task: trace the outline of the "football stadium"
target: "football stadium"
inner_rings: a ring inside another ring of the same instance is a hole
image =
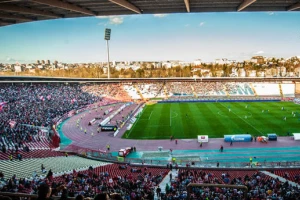
[[[264,185],[275,184],[286,189],[297,191],[300,169],[299,142],[300,112],[299,101],[300,85],[297,79],[260,78],[246,79],[233,78],[203,79],[123,79],[100,80],[52,78],[45,83],[46,78],[32,77],[2,77],[3,82],[11,82],[1,84],[1,126],[6,131],[1,136],[1,194],[19,198],[34,197],[35,185],[57,187],[53,196],[66,195],[70,198],[77,196],[80,191],[86,197],[92,197],[96,194],[102,194],[105,188],[111,194],[116,192],[123,197],[141,194],[131,186],[126,187],[122,183],[141,184],[144,188],[142,193],[150,199],[163,199],[172,196],[183,199],[205,199],[199,191],[203,188],[211,188],[215,190],[238,191],[233,198],[246,199],[253,195],[254,185],[246,183],[255,181]],[[92,180],[88,185],[92,190],[80,189],[85,179]],[[288,199],[298,199],[296,191]],[[14,179],[18,180],[18,185],[14,184]],[[170,187],[174,187],[174,191],[170,193]],[[6,183],[7,177],[13,177]],[[101,179],[100,183],[92,183]],[[181,185],[181,181],[189,181]]]
[[[300,9],[300,0],[235,0],[229,1],[183,0],[0,0],[0,118],[0,200],[201,200],[300,200],[300,63],[298,34],[296,18]],[[98,41],[101,28],[105,30],[103,44]],[[116,40],[109,43],[112,26],[114,30]],[[200,56],[214,61],[207,62],[195,57]],[[110,43],[112,51],[114,61],[110,60]]]

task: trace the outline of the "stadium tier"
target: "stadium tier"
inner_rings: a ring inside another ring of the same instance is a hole
[[[211,200],[238,199],[272,199],[293,200],[300,199],[299,182],[300,173],[299,168],[299,144],[291,136],[300,132],[300,112],[297,83],[289,81],[247,82],[237,80],[209,81],[195,79],[187,81],[180,80],[140,80],[130,81],[126,80],[96,83],[4,83],[0,84],[0,199],[5,196],[18,199],[23,195],[14,193],[32,194],[35,198],[44,183],[53,188],[52,196],[58,199],[67,191],[69,197],[81,196],[94,198],[96,194],[110,193],[112,199],[159,199],[164,200],[207,199]],[[238,142],[240,135],[249,136],[249,141]],[[276,141],[272,141],[267,134],[276,135]],[[225,142],[225,134],[230,136],[229,142]]]
[[[27,159],[23,159],[21,163],[19,160],[14,160],[12,161],[8,160],[4,160],[0,161],[1,166],[0,167],[0,171],[5,172],[5,177],[11,177],[15,175],[18,178],[23,178],[32,179],[34,174],[39,177],[45,178],[47,172],[51,169],[54,175],[57,176],[68,172],[72,172],[73,169],[78,170],[87,169],[91,166],[96,166],[105,165],[108,163],[83,158],[76,156],[67,156],[62,155],[55,157],[33,158]],[[41,172],[41,167],[42,163],[45,168],[45,172]]]

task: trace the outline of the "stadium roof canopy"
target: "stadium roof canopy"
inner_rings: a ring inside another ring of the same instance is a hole
[[[300,0],[0,0],[0,26],[40,20],[63,18],[67,18],[91,16],[123,15],[132,14],[148,14],[171,13],[198,12],[230,12],[253,11],[300,11]]]

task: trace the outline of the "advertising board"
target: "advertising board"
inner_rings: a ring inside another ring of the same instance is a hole
[[[117,130],[117,126],[111,126],[107,125],[109,126],[101,126],[101,131],[116,131]]]
[[[241,135],[224,135],[224,141],[227,142],[251,142],[252,136],[248,134],[243,134]]]

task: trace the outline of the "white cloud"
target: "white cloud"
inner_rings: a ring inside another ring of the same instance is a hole
[[[270,15],[274,15],[274,12],[267,12],[269,16]]]
[[[101,19],[108,19],[108,23],[98,23],[98,25],[102,25],[106,26],[107,24],[118,25],[122,24],[124,21],[124,17],[118,16],[96,16],[96,18]]]
[[[258,51],[255,53],[253,54],[264,54],[265,52],[261,50],[259,51]]]
[[[201,26],[202,26],[206,23],[204,22],[202,22],[198,25]]]
[[[191,25],[189,24],[185,24],[185,27],[189,27]]]
[[[123,23],[124,22],[124,18],[119,16],[114,16],[109,18],[109,23],[111,24],[118,25]]]
[[[17,59],[7,56],[6,55],[5,60],[2,60],[6,63],[16,63],[17,61]]]
[[[101,22],[97,24],[101,26],[104,25],[102,26],[107,26],[107,23],[106,23]]]
[[[153,16],[155,17],[162,18],[167,16],[169,14],[154,14]]]
[[[15,62],[16,60],[14,58],[8,57],[7,56],[6,61],[11,62]]]

